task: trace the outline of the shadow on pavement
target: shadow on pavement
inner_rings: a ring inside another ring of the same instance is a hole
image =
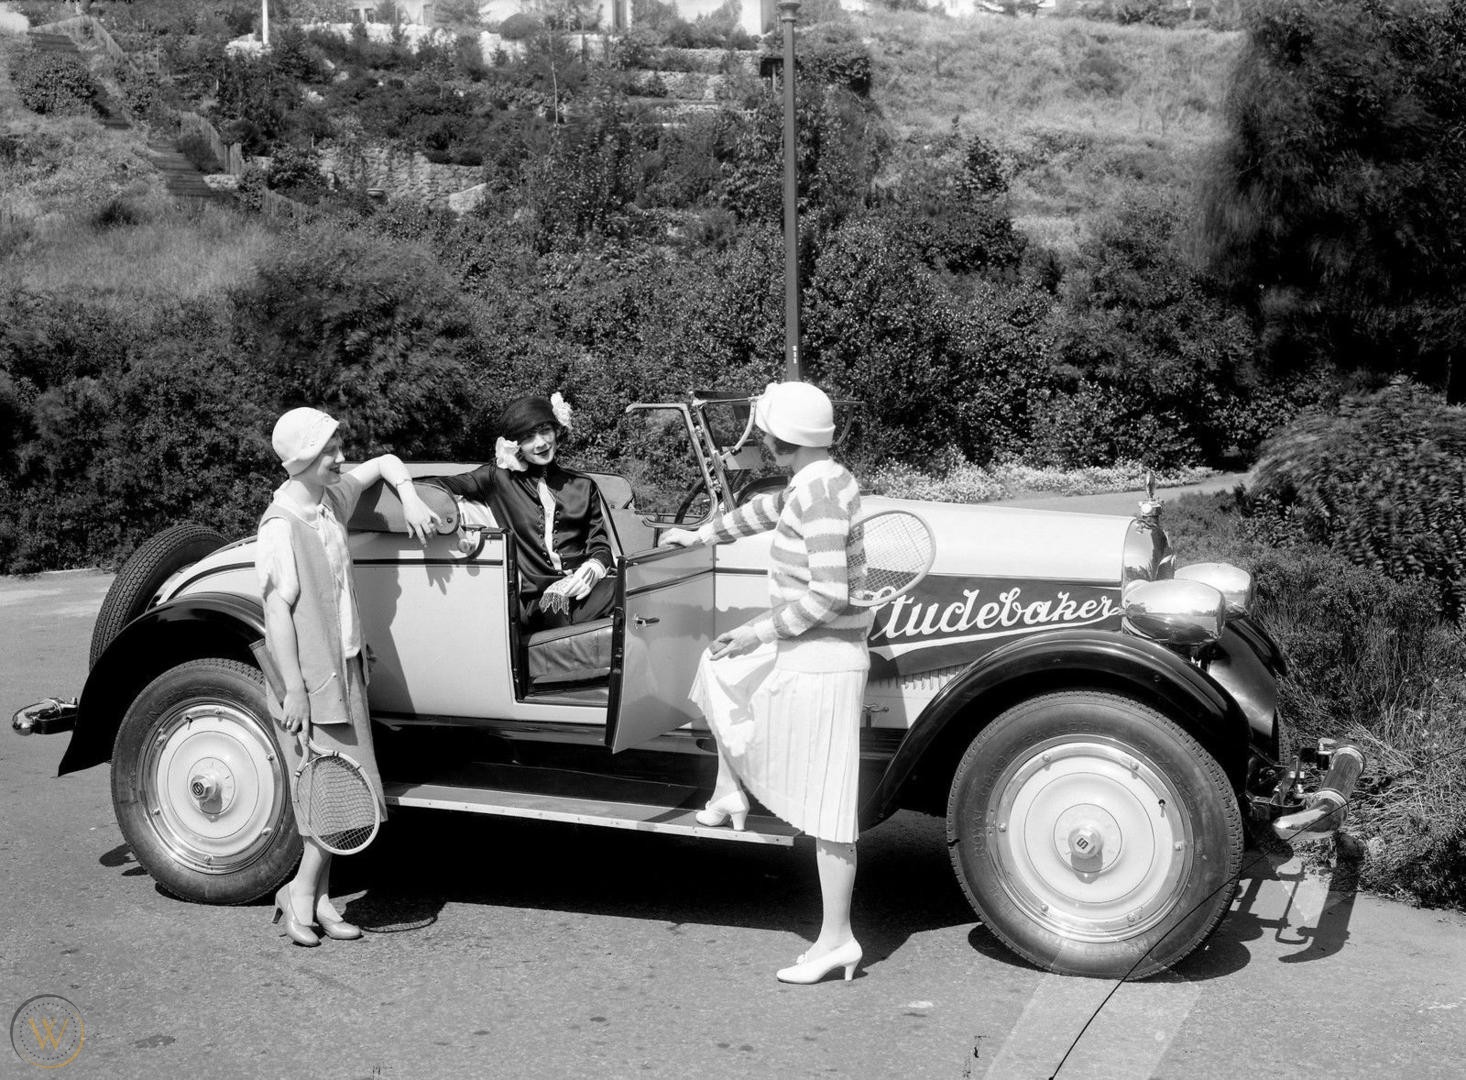
[[[430,926],[446,903],[480,904],[662,921],[678,925],[723,925],[792,931],[813,940],[820,922],[820,897],[812,846],[800,841],[793,848],[704,840],[509,818],[479,818],[428,811],[399,811],[366,853],[334,862],[331,888],[339,895],[366,890],[343,914],[370,932],[401,932]],[[953,876],[938,820],[903,813],[861,837],[853,922],[870,964],[892,954],[913,934],[976,920]]]

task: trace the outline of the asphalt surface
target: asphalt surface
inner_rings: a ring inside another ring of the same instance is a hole
[[[1466,1057],[1466,918],[1354,894],[1346,867],[1319,876],[1254,855],[1234,909],[1208,946],[1162,979],[1126,985],[1045,975],[1018,961],[977,923],[953,879],[937,821],[904,814],[862,837],[854,922],[867,958],[854,982],[785,987],[772,974],[802,951],[818,925],[818,892],[810,852],[538,823],[469,818],[426,811],[395,816],[372,852],[339,863],[336,885],[368,936],[307,951],[290,945],[270,924],[268,904],[231,908],[186,904],[163,894],[131,858],[114,821],[106,766],[56,779],[66,735],[23,738],[1,730],[0,1012],[7,1019],[35,994],[64,996],[85,1023],[85,1039],[74,1062],[45,1074],[0,1045],[0,1077],[90,1077],[547,1078],[1046,1078],[1070,1078],[1461,1077]],[[43,696],[80,690],[93,615],[110,580],[100,573],[0,579],[0,709],[5,714]]]
[[[1006,499],[994,500],[994,504],[1023,508],[1099,514],[1135,515],[1140,501],[1146,497],[1144,491],[1137,490],[1089,495],[1057,495],[1049,493],[1023,493]],[[1247,480],[1248,473],[1223,473],[1189,484],[1157,488],[1156,495],[1164,505],[1191,495],[1230,491]]]

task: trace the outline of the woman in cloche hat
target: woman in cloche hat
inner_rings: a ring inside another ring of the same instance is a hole
[[[356,760],[368,775],[384,816],[386,809],[374,754],[365,688],[367,679],[360,616],[356,603],[346,525],[364,490],[384,478],[400,497],[409,533],[424,543],[440,519],[417,496],[405,465],[394,455],[378,456],[343,473],[342,439],[337,420],[314,408],[295,408],[278,418],[271,441],[289,477],[277,490],[259,525],[256,564],[265,607],[266,647],[283,682],[283,701],[267,694],[274,721],[296,738],[285,741],[286,769],[295,802],[294,774],[302,761],[301,735],[326,751],[337,750]],[[318,946],[317,924],[332,939],[349,940],[361,937],[361,929],[345,921],[329,899],[330,853],[303,831],[304,851],[297,875],[276,893],[275,922],[284,917],[287,935],[299,946]]]
[[[495,461],[462,474],[422,478],[461,498],[488,504],[499,524],[515,536],[521,625],[534,632],[584,622],[608,616],[614,603],[614,582],[606,577],[613,562],[599,491],[590,476],[562,464],[558,452],[571,427],[571,409],[558,392],[548,397],[526,396],[509,403],[498,416]]]
[[[849,921],[854,880],[860,716],[869,662],[867,642],[874,612],[848,605],[850,580],[863,572],[864,558],[858,530],[851,530],[862,509],[857,481],[829,455],[835,429],[832,403],[822,391],[807,382],[771,383],[756,401],[755,420],[767,449],[793,475],[784,491],[759,496],[695,531],[672,529],[660,540],[664,544],[719,543],[773,529],[769,578],[770,610],[718,637],[703,657],[690,695],[708,720],[718,748],[719,766],[712,798],[696,817],[701,825],[743,828],[749,807],[748,791],[774,814],[816,839],[816,859],[823,900],[823,920],[817,940],[793,965],[776,972],[781,982],[815,983],[839,967],[850,980],[863,955]]]

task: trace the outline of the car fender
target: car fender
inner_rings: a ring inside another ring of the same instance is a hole
[[[983,656],[951,679],[913,722],[864,808],[862,821],[871,825],[908,803],[908,788],[921,773],[942,779],[940,805],[945,806],[945,790],[962,750],[979,731],[1006,708],[1027,696],[1073,688],[1107,689],[1136,696],[1181,724],[1210,751],[1237,784],[1245,774],[1250,737],[1247,719],[1222,689],[1197,667],[1162,645],[1128,634],[1091,630],[1055,630],[1024,636]]]
[[[219,657],[255,663],[249,645],[264,636],[264,608],[258,599],[231,593],[193,593],[150,609],[125,626],[94,663],[80,696],[75,728],[58,770],[60,776],[110,760],[119,723],[139,691],[165,670],[187,661],[204,657]]]

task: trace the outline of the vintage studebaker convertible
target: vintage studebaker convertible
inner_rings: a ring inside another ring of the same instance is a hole
[[[868,829],[902,808],[943,816],[956,877],[984,924],[1025,959],[1055,972],[1137,978],[1172,966],[1204,942],[1228,910],[1242,865],[1246,826],[1287,839],[1321,837],[1338,828],[1363,759],[1352,745],[1326,745],[1281,764],[1276,684],[1285,660],[1249,610],[1253,591],[1247,573],[1218,563],[1178,568],[1152,501],[1134,518],[866,498],[867,512],[898,505],[922,515],[936,536],[935,566],[918,588],[876,612],[862,739],[861,826]],[[375,653],[369,701],[389,804],[598,824],[725,841],[791,843],[791,829],[756,811],[746,832],[700,828],[692,818],[710,788],[714,745],[686,698],[699,655],[713,637],[766,605],[767,535],[715,548],[654,548],[658,524],[637,511],[626,480],[599,476],[616,543],[617,604],[611,620],[526,636],[512,620],[516,541],[475,508],[421,485],[446,522],[425,548],[402,534],[395,495],[364,498],[350,537],[366,637]],[[61,773],[110,761],[117,821],[140,863],[169,891],[193,900],[236,904],[272,893],[300,857],[278,742],[252,646],[264,635],[252,537],[229,543],[211,529],[184,524],[147,541],[119,574],[97,620],[89,674],[76,709],[52,710],[50,728],[75,727]],[[685,428],[703,495],[681,507],[695,517],[737,500],[738,439],[716,433],[708,411],[727,404],[694,395],[687,404],[633,406]],[[453,471],[454,466],[414,465],[415,475]],[[1306,795],[1304,775],[1323,783]]]

